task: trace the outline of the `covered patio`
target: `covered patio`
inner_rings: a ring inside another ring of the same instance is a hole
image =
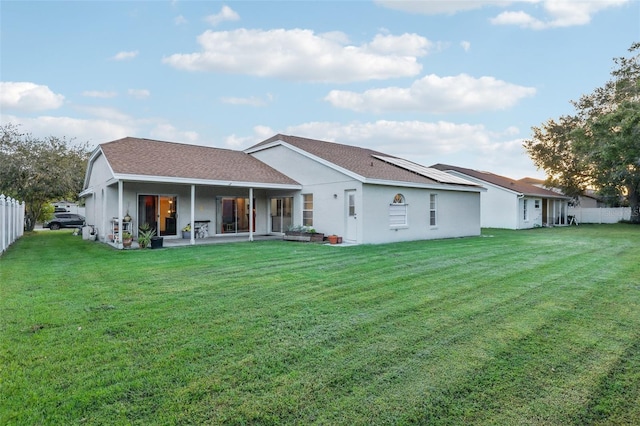
[[[141,225],[148,224],[163,241],[166,246],[192,245],[236,240],[251,241],[258,236],[282,234],[291,220],[292,202],[303,187],[299,183],[243,152],[133,138],[126,138],[101,145],[90,158],[84,191],[80,194],[86,201],[87,224],[95,228],[99,240],[122,249],[122,234],[129,232],[136,239]],[[190,233],[183,239],[183,230]]]

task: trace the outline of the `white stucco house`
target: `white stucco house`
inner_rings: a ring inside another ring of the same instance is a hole
[[[206,232],[198,232],[200,237],[212,238],[235,235],[252,240],[254,235],[282,235],[290,226],[307,225],[322,233],[340,235],[346,243],[363,244],[480,235],[480,195],[485,189],[479,184],[393,156],[367,149],[335,143],[279,134],[243,151],[238,151],[129,137],[99,145],[90,156],[82,196],[86,199],[86,223],[96,228],[99,240],[119,245],[118,230],[128,228],[123,218],[131,216],[131,230],[135,238],[139,224],[147,223],[165,238],[182,238],[181,230],[187,225]],[[192,245],[197,235],[192,231],[190,238]]]
[[[488,172],[442,164],[436,164],[431,167],[461,178],[472,181],[485,187],[488,191],[481,193],[481,226],[489,228],[524,229],[546,226],[560,226],[568,224],[568,203],[571,199],[562,194],[520,181]]]

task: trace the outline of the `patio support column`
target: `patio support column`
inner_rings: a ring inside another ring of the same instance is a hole
[[[253,230],[254,222],[254,218],[253,193],[253,187],[249,188],[249,224],[249,241],[253,241],[253,237],[254,229]]]
[[[195,191],[195,186],[193,183],[191,186],[190,215],[190,222],[191,226],[190,239],[190,243],[191,245],[195,245]]]
[[[122,240],[123,220],[123,181],[119,179],[118,184],[118,238],[117,245],[119,249],[123,248]]]

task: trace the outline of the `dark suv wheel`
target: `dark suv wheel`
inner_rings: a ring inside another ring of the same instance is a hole
[[[60,228],[60,224],[56,222],[52,223],[50,223],[49,228],[52,230],[59,230]]]

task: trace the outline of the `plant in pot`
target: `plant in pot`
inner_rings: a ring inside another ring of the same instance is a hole
[[[190,239],[191,237],[191,224],[187,224],[183,229],[182,227],[182,238],[186,239]]]
[[[151,243],[151,239],[156,235],[156,229],[151,229],[149,223],[145,223],[139,227],[138,238],[138,242],[139,246],[143,249],[149,247]]]
[[[122,233],[122,241],[123,247],[127,248],[131,247],[133,239],[131,232],[125,231]]]

